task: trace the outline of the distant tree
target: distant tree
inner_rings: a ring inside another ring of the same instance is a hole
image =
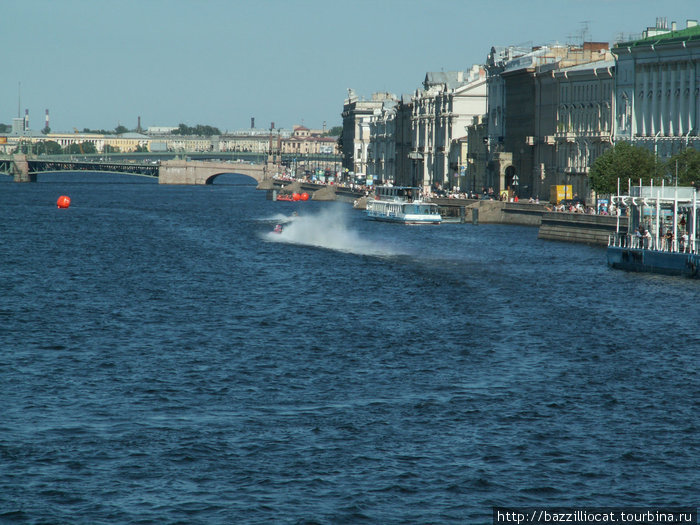
[[[95,129],[83,128],[83,133],[101,134],[105,135],[110,134],[112,134],[112,132],[102,129]]]
[[[86,154],[93,154],[97,153],[97,150],[95,144],[91,142],[83,142],[82,145],[83,152]]]
[[[0,123],[0,133],[7,133],[11,131],[11,126],[9,125]]]
[[[57,155],[62,153],[62,148],[58,143],[54,141],[47,140],[36,143],[35,150],[38,155]]]
[[[106,144],[103,149],[103,152],[106,153],[118,153],[120,152],[120,148],[107,144]]]
[[[49,126],[45,126],[41,131],[42,134],[48,134],[52,131],[51,130]]]
[[[198,124],[193,127],[188,126],[184,123],[180,123],[177,129],[172,131],[172,134],[185,135],[192,135],[205,136],[220,135],[221,133],[219,129],[208,125],[204,125]]]
[[[675,182],[677,172],[677,183],[679,186],[700,185],[700,152],[691,147],[689,147],[669,158],[665,165],[666,173],[666,179],[670,182]]]
[[[149,151],[147,145],[138,145],[134,151],[137,152],[147,152]]]
[[[657,164],[654,154],[646,148],[634,146],[627,142],[619,142],[596,159],[590,171],[590,182],[591,188],[600,194],[611,194],[617,192],[617,180],[620,179],[622,187],[627,187],[627,180],[631,179],[636,184],[641,177],[643,184],[648,184],[653,177],[656,181],[660,183],[662,170],[657,170]]]
[[[342,134],[342,130],[343,130],[342,126],[334,126],[325,132],[324,136],[339,136]]]
[[[117,134],[121,134],[126,133],[129,131],[126,127],[122,125],[118,125],[115,129],[115,133]]]
[[[93,143],[89,142],[83,142],[78,144],[77,143],[71,144],[65,147],[63,151],[66,154],[92,154],[97,153],[96,147]]]
[[[337,141],[336,141],[338,149],[338,151],[342,153],[343,151],[343,137],[342,132],[338,137]]]

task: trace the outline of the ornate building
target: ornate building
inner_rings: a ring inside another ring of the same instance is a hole
[[[415,187],[419,185],[412,177],[414,176],[416,171],[413,167],[414,160],[410,159],[411,149],[411,128],[412,110],[413,106],[410,95],[402,95],[402,96],[396,107],[394,120],[395,140],[395,150],[396,154],[395,165],[395,183],[398,185],[410,186]]]
[[[381,183],[389,181],[394,182],[396,178],[396,128],[397,100],[385,100],[382,105],[381,109],[375,109],[374,114],[370,121],[370,143],[368,149],[368,175],[375,176],[377,181]]]
[[[537,65],[553,62],[548,53],[549,49],[545,47],[534,48],[530,50],[510,46],[508,47],[492,47],[486,61],[488,106],[487,111],[487,120],[488,134],[487,138],[488,162],[485,178],[485,186],[493,188],[498,191],[511,187],[517,174],[515,164],[522,168],[521,154],[528,150],[525,137],[535,132],[519,129],[516,137],[517,120],[526,126],[530,125],[534,126],[534,91],[532,86],[527,86],[533,79],[531,78]],[[512,112],[515,122],[508,122],[508,110]],[[514,149],[518,154],[514,162]],[[523,113],[531,112],[529,117]]]
[[[541,173],[545,182],[543,190],[538,193],[544,197],[550,184],[572,184],[574,193],[586,198],[589,192],[588,173],[595,160],[612,146],[613,107],[614,62],[609,54],[604,53],[605,57],[610,59],[563,68],[553,72],[556,92],[556,127],[554,131],[555,157],[548,156],[545,152],[541,152]],[[553,141],[548,138],[544,143],[549,144]]]
[[[422,90],[417,90],[412,98],[411,138],[412,150],[409,156],[414,162],[415,175],[411,177],[427,191],[440,187],[449,187],[453,185],[450,180],[460,169],[458,158],[454,148],[458,148],[457,143],[459,137],[464,137],[466,129],[472,122],[473,116],[482,115],[486,110],[486,74],[481,66],[475,65],[469,71],[443,72],[430,72],[426,74]]]
[[[578,179],[581,194],[586,191],[588,166],[610,144],[612,109],[612,57],[607,51],[608,43],[584,42],[582,46],[570,46],[536,47],[528,52],[515,48],[492,48],[487,60],[489,102],[488,119],[488,168],[485,179],[486,185],[498,190],[508,189],[523,197],[546,197],[550,184],[573,182],[574,175],[584,175]]]
[[[658,19],[655,27],[647,29],[639,40],[616,44],[612,50],[616,58],[616,75],[615,98],[616,104],[615,141],[624,140],[649,148],[662,158],[670,156],[688,146],[700,149],[699,129],[700,119],[700,27],[695,20],[688,20],[685,29],[677,30],[675,22],[668,28],[665,19]]]
[[[380,111],[385,101],[397,101],[396,97],[389,93],[375,93],[369,101],[359,99],[352,89],[348,89],[348,97],[345,101],[342,114],[343,122],[342,142],[343,146],[343,171],[354,176],[359,176],[363,177],[368,174],[370,135],[370,123],[375,115],[375,110]]]
[[[322,132],[318,130],[311,130],[303,126],[295,126],[292,134],[287,138],[283,138],[278,141],[278,148],[282,153],[327,155],[338,154],[337,137],[322,136]],[[274,150],[277,137],[273,137],[273,150]]]

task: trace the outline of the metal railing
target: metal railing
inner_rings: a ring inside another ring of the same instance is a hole
[[[662,251],[666,252],[696,254],[700,253],[700,239],[691,240],[660,238],[657,243],[655,238],[650,238],[624,232],[614,233],[609,235],[608,246],[623,248]]]

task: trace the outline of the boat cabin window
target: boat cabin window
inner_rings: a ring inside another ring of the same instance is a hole
[[[392,186],[378,186],[376,190],[379,197],[384,200],[399,200],[409,202],[413,202],[414,199],[418,198],[419,194],[418,188],[414,187]]]

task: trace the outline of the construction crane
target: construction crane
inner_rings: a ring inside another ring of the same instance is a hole
[[[82,147],[82,143],[77,143],[77,144],[79,147],[80,151],[82,155],[85,155]],[[78,129],[74,127],[73,127],[75,135],[80,133]]]

